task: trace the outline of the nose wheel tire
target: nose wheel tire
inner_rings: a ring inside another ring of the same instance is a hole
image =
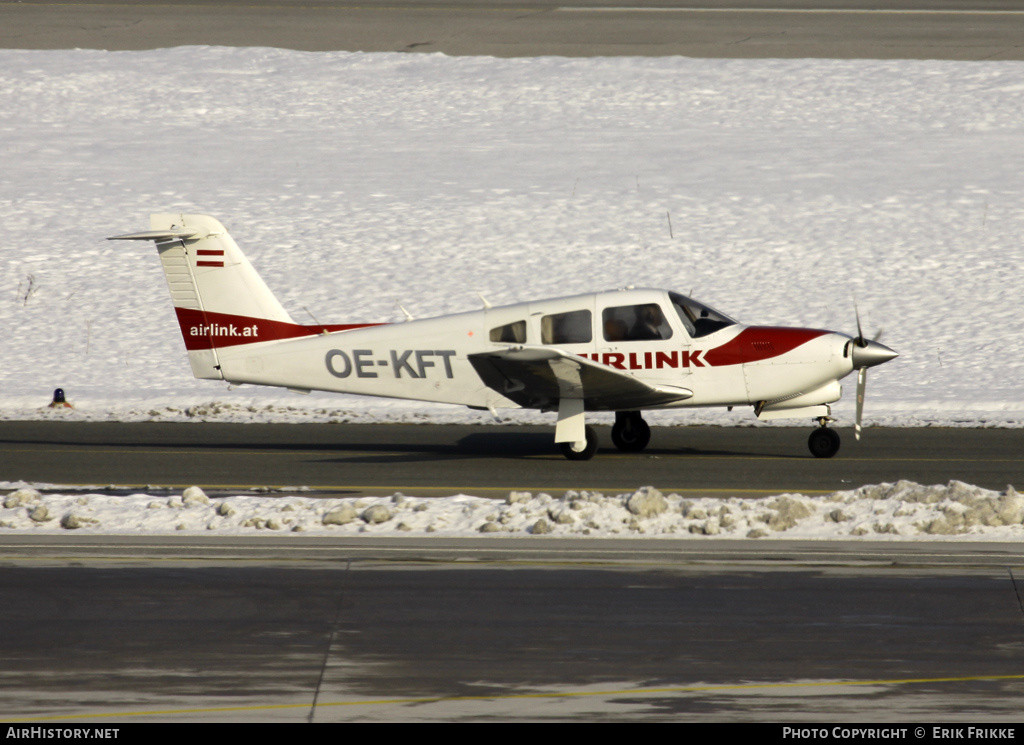
[[[817,458],[831,458],[838,452],[841,442],[840,436],[833,430],[827,427],[822,426],[813,431],[809,437],[808,442],[809,449],[813,456]]]
[[[572,448],[572,443],[563,442],[559,444],[563,454],[568,460],[581,461],[589,460],[594,457],[598,448],[597,432],[590,426],[585,426],[586,445],[582,450],[577,451]]]
[[[625,452],[639,452],[645,449],[649,443],[651,436],[650,427],[638,412],[617,412],[616,420],[611,433],[613,442],[618,450]]]

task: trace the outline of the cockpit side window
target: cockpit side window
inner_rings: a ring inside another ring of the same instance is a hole
[[[590,310],[580,310],[542,316],[541,322],[542,344],[550,344],[589,343],[593,338],[592,325],[592,316]]]
[[[674,308],[691,337],[698,338],[711,334],[721,329],[736,323],[733,319],[711,308],[688,297],[675,293],[668,293]]]
[[[659,304],[654,303],[636,305],[611,307],[604,309],[602,316],[604,339],[613,342],[626,341],[659,340],[671,338],[672,330]]]
[[[502,343],[526,343],[527,324],[525,320],[521,320],[491,329],[489,333],[489,338],[491,342]]]

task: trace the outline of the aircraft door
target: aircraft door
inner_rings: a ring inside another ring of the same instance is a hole
[[[595,341],[593,303],[582,299],[564,301],[557,304],[539,303],[530,305],[532,332],[541,345],[551,345],[570,353],[590,357],[595,351]]]

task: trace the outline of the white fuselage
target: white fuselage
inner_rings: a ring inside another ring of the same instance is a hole
[[[786,409],[833,402],[840,397],[838,380],[853,371],[852,360],[844,352],[851,337],[835,332],[750,326],[734,323],[696,338],[691,334],[681,314],[673,312],[668,292],[658,290],[622,290],[489,308],[455,315],[277,341],[240,344],[217,349],[222,378],[232,382],[441,402],[485,408],[515,407],[519,405],[483,383],[467,356],[514,346],[544,346],[553,336],[545,321],[586,310],[590,316],[589,340],[585,328],[576,330],[576,336],[546,344],[570,355],[577,355],[656,385],[686,388],[694,392],[691,398],[652,408],[761,404]],[[665,311],[660,334],[668,338],[630,340],[615,337],[601,321],[608,308],[646,307],[656,303]],[[501,338],[495,331],[514,327],[525,332],[513,340]]]

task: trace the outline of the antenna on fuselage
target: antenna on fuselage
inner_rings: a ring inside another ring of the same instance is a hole
[[[322,326],[318,319],[306,306],[302,306],[302,308],[314,321],[317,326]]]

